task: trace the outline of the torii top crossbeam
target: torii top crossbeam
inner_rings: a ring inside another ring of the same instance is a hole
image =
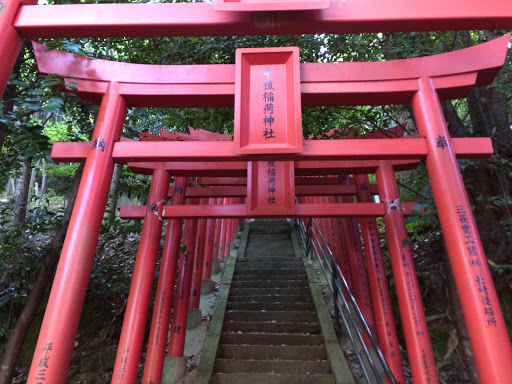
[[[303,106],[408,104],[418,89],[417,78],[430,77],[441,99],[465,98],[472,87],[490,84],[503,64],[510,35],[506,35],[490,42],[453,52],[411,59],[376,62],[321,63],[305,63],[300,65],[301,100]],[[94,59],[55,50],[48,51],[42,44],[33,43],[39,70],[43,73],[55,73],[78,80],[78,89],[82,98],[99,103],[110,81],[120,83],[120,93],[129,105],[139,107],[230,107],[234,106],[235,84],[235,65],[148,65],[124,63]]]
[[[147,4],[92,4],[37,6],[26,5],[21,8],[13,25],[23,38],[53,37],[143,37],[166,36],[217,36],[339,33],[452,30],[487,29],[509,29],[512,23],[512,3],[508,0],[496,0],[491,3],[478,0],[432,0],[428,1],[376,0],[360,0],[356,1],[331,1],[328,8],[314,11],[274,12],[232,12],[216,11],[212,3],[197,3]]]

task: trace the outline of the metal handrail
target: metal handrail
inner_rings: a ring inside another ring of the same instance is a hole
[[[355,354],[367,383],[371,384],[370,377],[354,337],[353,332],[348,321],[349,319],[352,327],[355,331],[355,335],[362,347],[366,359],[378,384],[384,384],[377,369],[376,363],[370,354],[369,350],[364,341],[363,336],[348,302],[345,296],[347,296],[357,317],[377,356],[378,362],[382,368],[390,384],[398,384],[392,373],[390,368],[385,359],[351,291],[342,272],[320,230],[314,220],[310,217],[306,227],[305,220],[297,219],[297,224],[299,228],[299,235],[305,246],[306,255],[310,258],[313,254],[318,260],[332,294],[334,303],[335,327],[338,336],[341,330],[342,323],[354,349]]]

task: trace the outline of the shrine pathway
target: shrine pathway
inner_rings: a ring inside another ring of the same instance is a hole
[[[316,275],[311,267],[305,265],[299,251],[295,233],[289,222],[282,220],[260,220],[250,223],[245,251],[240,253],[234,267],[215,359],[210,383],[216,384],[279,384],[283,383],[310,384],[353,383],[348,366],[338,344],[328,311],[318,286]]]

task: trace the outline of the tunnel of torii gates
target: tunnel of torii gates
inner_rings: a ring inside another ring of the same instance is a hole
[[[144,220],[112,381],[114,383],[135,383],[163,222],[168,221],[144,374],[143,383],[160,383],[167,336],[173,291],[177,270],[177,295],[172,311],[171,336],[168,355],[182,357],[188,310],[198,306],[198,287],[202,278],[210,278],[212,258],[225,258],[235,226],[240,219],[254,217],[320,218],[320,226],[349,281],[397,381],[404,381],[380,247],[374,218],[383,217],[411,369],[415,383],[438,383],[437,374],[410,247],[402,244],[407,235],[403,218],[413,207],[400,202],[394,171],[411,169],[425,161],[480,378],[483,383],[511,383],[512,349],[483,249],[458,166],[457,158],[485,158],[493,152],[490,138],[450,138],[439,99],[465,98],[472,87],[490,84],[504,63],[510,35],[474,47],[434,56],[395,61],[363,63],[299,63],[298,48],[238,49],[235,65],[141,65],[94,60],[34,45],[40,72],[61,74],[67,82],[77,82],[78,97],[101,105],[91,143],[56,143],[51,154],[55,161],[85,162],[85,167],[30,370],[28,383],[64,383],[67,373],[113,171],[114,163],[127,163],[134,172],[153,175],[147,205],[121,208],[121,218]],[[34,5],[36,0],[0,0],[0,95],[4,90],[23,38],[203,36],[216,36],[492,29],[508,29],[512,24],[512,2],[505,0],[486,3],[479,0],[432,0],[425,2],[362,0],[354,2],[312,1],[220,0],[210,3]],[[411,103],[419,135],[404,137],[400,127],[390,131],[396,138],[382,134],[339,140],[302,140],[301,106],[378,105]],[[189,135],[144,135],[139,142],[121,138],[126,107],[234,107],[235,127],[233,139],[194,129]],[[181,233],[190,257],[179,256]],[[377,185],[368,184],[368,174],[377,174]],[[360,224],[366,261],[363,254],[357,218]],[[373,202],[372,194],[380,195],[380,203]],[[175,185],[169,190],[170,177]]]

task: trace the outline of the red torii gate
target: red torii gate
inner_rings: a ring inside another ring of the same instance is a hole
[[[512,359],[512,351],[484,254],[456,160],[456,142],[449,137],[438,99],[463,97],[472,86],[489,84],[503,63],[509,36],[461,51],[431,57],[379,63],[302,64],[299,70],[303,105],[334,105],[412,103],[420,138],[383,141],[363,140],[311,142],[300,153],[264,155],[238,154],[233,143],[186,142],[136,143],[119,141],[126,106],[233,106],[235,66],[194,66],[196,71],[188,71],[186,66],[157,67],[95,61],[64,55],[62,63],[39,62],[41,71],[71,75],[80,79],[79,92],[84,99],[101,101],[100,113],[86,157],[86,165],[36,350],[29,381],[64,382],[96,243],[114,162],[141,161],[239,161],[362,160],[425,159],[480,376],[484,383],[509,382],[508,365]],[[5,58],[0,65],[0,93],[2,93],[23,37],[217,35],[327,33],[485,28],[508,28],[512,19],[512,4],[507,0],[496,1],[491,8],[477,0],[435,0],[421,4],[403,4],[398,0],[384,2],[365,0],[355,3],[332,2],[328,8],[305,13],[216,12],[212,4],[95,4],[48,6],[32,6],[33,1],[10,0],[0,4],[0,57]],[[392,220],[395,191],[382,191],[388,198],[383,208],[374,206],[374,214],[384,214]],[[387,180],[392,171],[383,164],[377,171],[380,180]],[[67,315],[66,327],[55,327],[61,314]],[[167,217],[184,217],[169,206],[166,210]],[[52,361],[48,368],[39,370],[41,361]],[[96,201],[96,206],[89,210],[88,201]],[[355,213],[355,206],[343,213]],[[43,56],[61,55],[54,51]],[[267,3],[266,10],[276,10]],[[420,381],[427,382],[427,374]]]
[[[135,269],[138,272],[142,269],[148,270],[148,273],[134,273],[130,298],[125,317],[120,345],[118,350],[119,360],[131,360],[131,364],[116,367],[115,376],[122,373],[128,377],[135,377],[143,332],[143,325],[145,321],[151,286],[152,286],[150,277],[154,271],[154,256],[157,252],[153,249],[158,242],[157,238],[153,236],[153,246],[143,235],[139,249]],[[162,365],[166,335],[158,330],[169,321],[170,313],[170,301],[169,292],[172,286],[169,282],[174,281],[177,259],[177,245],[175,240],[182,237],[178,234],[170,238],[175,239],[172,255],[167,252],[170,240],[167,235],[164,250],[164,257],[157,290],[150,340],[144,373],[144,381],[151,381],[158,383],[162,373]],[[194,268],[195,278],[191,277],[192,270],[185,265],[190,262],[183,257],[180,262],[180,271],[188,270],[190,272],[178,282],[179,289],[185,293],[179,296],[179,300],[175,301],[170,352],[171,356],[183,356],[183,344],[186,328],[186,310],[189,290],[196,290],[202,278],[199,267],[203,262],[198,260],[202,254],[196,242],[195,253],[189,258],[194,259]],[[399,358],[398,343],[389,325],[395,323],[388,318],[380,322],[379,335],[385,347],[384,352],[386,357],[392,366],[396,376],[402,378],[401,362]],[[297,196],[311,194],[315,195],[336,194],[356,194],[356,188],[349,185],[334,185],[332,179],[328,179],[331,187],[346,187],[344,188],[330,188],[325,192],[325,185],[316,185],[312,184],[304,185],[303,191],[296,191]],[[141,139],[153,141],[160,140],[201,140],[205,136],[213,138],[212,134],[205,135],[204,131],[193,131],[197,136],[164,133],[163,137],[147,134],[140,134]],[[167,168],[160,163],[145,164],[135,163],[129,165],[133,170],[143,173],[153,172],[155,179],[156,185],[160,185],[163,176],[159,170]],[[375,162],[369,161],[361,161],[356,165],[348,161],[344,161],[330,164],[332,173],[333,165],[354,172],[360,172],[364,169],[372,169],[378,166]],[[152,212],[157,212],[160,207],[156,208],[162,196],[154,196],[153,182],[147,206],[153,206]],[[240,188],[234,191],[221,191],[227,196],[245,197],[247,193],[247,188]],[[153,228],[157,222],[145,221],[143,233],[160,232],[158,228]],[[190,196],[188,192],[191,188],[204,192],[206,188],[200,187],[187,187],[181,180],[180,192]],[[397,165],[410,168],[417,165],[418,161],[396,161]],[[197,242],[205,233],[206,228],[199,229],[202,225],[198,225],[197,234]],[[194,233],[188,229],[186,241],[189,247]],[[145,218],[148,207],[139,207],[141,214],[138,218]],[[195,304],[191,304],[190,308],[197,308],[198,295],[191,295],[191,300],[196,300]],[[217,167],[217,173],[222,168],[229,169],[230,165],[220,163]],[[382,293],[373,295],[380,304]],[[218,188],[203,195],[211,197],[212,193],[216,194]],[[231,237],[232,230],[226,230],[226,238]],[[373,317],[372,312],[365,311],[368,318]],[[314,182],[310,176],[302,181]],[[384,311],[391,315],[391,306]],[[217,134],[216,139],[228,139]],[[324,187],[324,192],[312,187]],[[389,345],[394,346],[393,353],[389,351]],[[167,264],[175,266],[169,271]],[[369,135],[365,137],[378,137],[379,135]],[[360,260],[356,260],[355,264],[361,264]],[[324,178],[315,180],[320,183]],[[356,288],[356,294],[359,298],[359,292]],[[356,254],[351,254],[351,261]],[[223,181],[215,180],[217,184]],[[175,228],[174,220],[171,225]],[[209,256],[216,256],[210,252]],[[131,352],[124,353],[124,349]],[[173,171],[171,166],[168,171]],[[381,276],[385,273],[382,269]],[[380,269],[384,268],[380,263]],[[389,299],[386,303],[389,307]],[[389,133],[394,131],[390,128]],[[243,182],[248,183],[246,178]],[[195,174],[189,171],[190,175]],[[175,190],[170,190],[170,194]],[[366,287],[367,292],[370,287]],[[138,357],[133,358],[134,354]]]
[[[372,298],[376,309],[377,328],[373,316],[372,305],[370,301],[370,288],[366,276],[366,268],[363,261],[361,243],[356,229],[357,223],[352,220],[342,229],[335,224],[331,228],[323,225],[323,231],[327,234],[329,243],[339,258],[350,259],[356,298],[364,304],[362,310],[372,330],[378,332],[379,341],[383,349],[385,358],[389,362],[392,371],[399,382],[404,382],[400,356],[394,323],[380,247],[375,245],[377,234],[375,219],[362,221],[362,231],[365,243],[365,249],[372,285]],[[397,289],[402,310],[416,315],[409,317],[410,321],[404,319],[407,344],[411,346],[421,346],[423,353],[420,357],[414,351],[409,354],[415,377],[417,377],[417,364],[424,364],[428,358],[427,367],[435,372],[435,364],[425,321],[415,274],[407,276],[402,272],[397,278]],[[147,355],[143,381],[159,383],[162,371],[163,353],[163,340],[152,342],[154,336],[151,336]],[[297,189],[295,195],[356,195],[356,186],[348,184],[342,185],[332,183],[340,178],[328,179],[331,184],[323,185],[308,184],[300,193]],[[181,315],[174,316],[170,349],[173,357],[183,355],[182,341],[186,335],[175,330],[177,326],[183,332],[185,328],[186,318],[185,311],[178,306],[187,304],[180,301],[175,301],[174,312]],[[159,333],[153,330],[161,325],[154,319],[168,319],[169,313],[161,314],[165,309],[170,310],[166,304],[167,298],[157,290],[155,309],[153,319],[151,335]],[[189,140],[200,139],[200,135],[193,138],[184,134],[171,134],[162,132],[164,137],[148,134],[139,134],[140,139],[153,141],[164,140]],[[359,173],[373,166],[371,161],[360,162],[359,168],[346,160],[335,164],[346,172]],[[359,180],[357,191],[358,198],[369,202],[372,189],[367,177]],[[143,311],[135,307],[129,307],[124,322],[128,326],[133,322],[129,319],[143,316]],[[231,187],[221,191],[228,196],[247,197],[247,188],[239,188],[233,191]],[[132,169],[145,174],[148,168],[155,169],[158,164],[149,164],[141,167],[138,163],[128,164]],[[384,138],[392,135],[397,129],[392,127],[386,132],[388,136],[379,133],[362,136],[360,138]],[[189,195],[190,188],[194,188],[199,192],[207,191],[206,197],[221,190],[217,188],[210,192],[209,187],[188,187],[184,195]],[[420,318],[422,333],[417,336],[413,331],[415,318]],[[412,289],[419,302],[411,306],[406,297]],[[320,183],[324,178],[309,177],[301,180]],[[399,165],[410,167],[417,166],[416,160],[408,163],[399,161]],[[125,342],[118,348],[128,347],[133,351],[133,342]],[[408,249],[408,260],[411,265],[408,269],[414,271],[410,249]],[[192,281],[186,284],[198,287],[199,275]],[[347,241],[347,248],[342,250],[337,240]],[[402,263],[404,258],[395,252],[393,259]],[[393,223],[387,227],[393,233],[400,232],[400,228],[393,228]],[[130,296],[141,296],[140,292],[131,289]],[[194,257],[194,265],[202,265],[196,260],[201,255],[196,253]],[[398,129],[400,133],[393,136],[399,137],[404,134],[404,129]],[[139,218],[144,218],[145,209],[141,211]],[[140,287],[143,282],[131,284],[135,287]],[[401,228],[406,228],[402,216]],[[198,232],[197,238],[199,239],[204,230]],[[223,182],[214,179],[215,185]],[[137,366],[137,361],[132,361],[133,367]],[[325,191],[326,186],[343,188],[329,188]],[[132,207],[123,207],[125,212]],[[312,187],[323,187],[324,191]],[[183,258],[180,265],[187,263]],[[338,248],[333,247],[332,239]],[[381,165],[374,163],[373,168]],[[341,220],[350,220],[348,217]],[[149,279],[146,285],[150,286]],[[142,328],[137,331],[141,334]],[[248,183],[246,178],[243,182]],[[348,279],[350,274],[346,273]],[[389,162],[391,167],[393,162]],[[176,348],[177,343],[180,347]]]
[[[185,80],[189,85],[172,84],[175,79],[170,69],[163,83],[162,73],[167,67],[121,64],[124,71],[114,70],[120,64],[97,61],[53,51],[41,56],[43,47],[35,46],[42,72],[55,72],[79,78],[79,92],[94,101],[104,93],[98,122],[88,151],[83,180],[56,277],[35,355],[31,378],[36,378],[39,358],[46,355],[45,346],[51,343],[59,348],[52,349],[54,360],[67,366],[78,319],[74,313],[70,315],[67,332],[52,332],[53,316],[63,313],[67,303],[59,297],[74,292],[82,303],[88,278],[87,267],[77,271],[73,286],[64,283],[72,268],[80,260],[91,260],[95,247],[84,249],[84,255],[70,248],[70,244],[95,244],[97,233],[79,231],[86,224],[99,228],[101,217],[103,204],[113,161],[167,161],[178,160],[199,161],[304,160],[357,159],[426,159],[455,277],[460,294],[480,375],[484,381],[509,380],[504,368],[512,353],[486,261],[458,168],[453,140],[449,136],[437,97],[462,97],[472,86],[488,84],[500,68],[510,36],[506,35],[489,43],[456,52],[424,58],[379,63],[301,64],[302,102],[312,105],[363,101],[362,92],[366,92],[365,103],[413,102],[419,132],[424,138],[382,140],[336,140],[308,142],[301,153],[260,155],[236,154],[233,142],[117,142],[125,105],[147,105],[158,100],[158,106],[232,105],[234,67],[226,66],[200,66]],[[179,208],[168,206],[163,208],[162,217],[201,217],[205,214],[193,206]],[[246,210],[236,206],[231,208],[217,207],[208,216],[238,217],[246,215]],[[341,210],[336,204],[326,204],[333,214],[362,215],[358,207],[347,203]],[[395,202],[386,200],[380,204],[368,204],[370,215],[385,215]],[[97,193],[98,212],[83,212],[86,193]],[[306,206],[295,211],[296,215],[319,216]],[[428,381],[432,374],[418,366],[423,381]],[[46,374],[59,380],[63,373],[48,369]],[[50,69],[50,58],[59,57],[58,68]],[[486,305],[482,306],[482,285],[486,290]],[[148,83],[134,83],[136,78],[147,79]],[[464,217],[464,232],[457,222]],[[186,71],[185,67],[176,66],[175,72]],[[223,88],[225,97],[218,94]],[[219,88],[219,81],[227,86]]]

